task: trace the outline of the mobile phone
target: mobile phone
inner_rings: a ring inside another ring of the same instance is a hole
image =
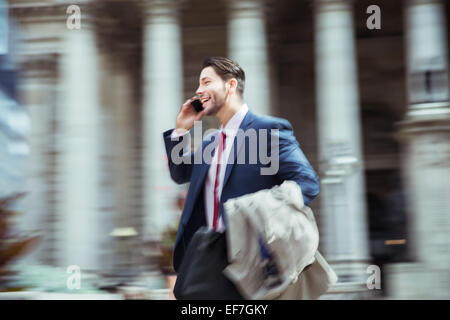
[[[194,109],[196,112],[200,112],[204,110],[204,109],[200,100],[196,99],[196,100],[191,101],[191,105]]]

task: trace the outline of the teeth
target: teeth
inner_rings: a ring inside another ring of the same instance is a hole
[[[205,97],[207,98],[203,98],[200,100],[203,104],[204,103],[209,100],[209,97]]]

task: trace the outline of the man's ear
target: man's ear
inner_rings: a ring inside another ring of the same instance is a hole
[[[235,93],[237,88],[238,81],[234,78],[232,78],[228,80],[229,90],[230,93]]]

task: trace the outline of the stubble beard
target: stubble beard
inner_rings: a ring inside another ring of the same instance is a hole
[[[205,115],[209,115],[216,116],[217,114],[224,105],[225,103],[225,98],[223,97],[222,96],[219,100],[216,94],[213,95],[214,99],[214,104],[211,105],[208,109]]]

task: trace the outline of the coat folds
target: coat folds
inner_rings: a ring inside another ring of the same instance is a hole
[[[246,299],[315,299],[327,291],[328,287],[337,281],[337,276],[322,256],[318,251],[319,237],[318,228],[312,210],[304,204],[301,190],[298,184],[293,181],[285,181],[281,185],[229,200],[224,204],[227,221],[227,239],[228,257],[230,264],[224,271],[225,275],[232,281]],[[271,256],[277,275],[271,274],[269,278],[265,272],[268,261],[267,256]],[[261,252],[261,239],[266,248]]]

